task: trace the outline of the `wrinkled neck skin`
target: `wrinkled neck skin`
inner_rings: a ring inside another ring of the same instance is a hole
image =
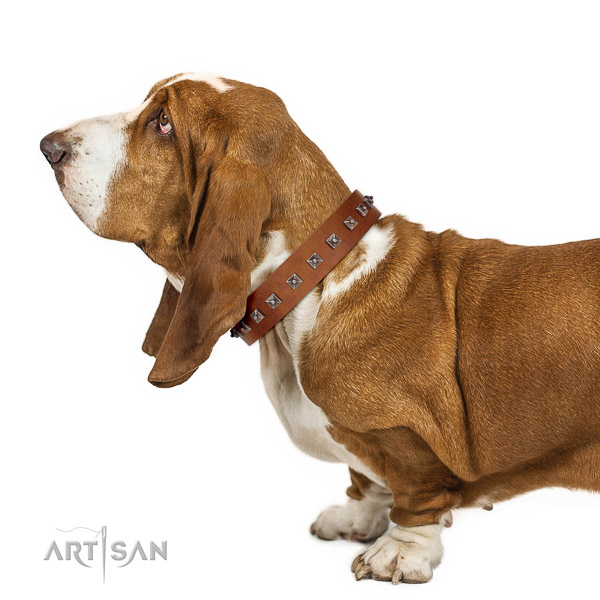
[[[280,232],[285,238],[288,247],[292,252],[313,233],[350,195],[351,191],[331,164],[318,147],[313,144],[298,128],[289,133],[294,137],[293,152],[285,152],[275,160],[268,173],[271,196],[271,212],[263,228],[263,232]]]
[[[347,198],[351,193],[337,172],[318,148],[299,131],[297,131],[298,140],[294,146],[296,150],[292,156],[287,154],[274,164],[273,177],[269,184],[272,191],[271,213],[264,225],[259,254],[256,258],[256,266],[252,273],[252,292],[327,219]]]

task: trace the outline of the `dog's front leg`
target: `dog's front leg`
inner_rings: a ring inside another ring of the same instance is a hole
[[[392,505],[392,495],[389,490],[373,482],[365,476],[350,469],[352,484],[347,490],[348,501],[343,505],[329,507],[320,514],[310,528],[311,533],[322,539],[331,540],[341,537],[353,541],[370,541],[377,538],[389,528],[389,511]]]
[[[389,517],[397,525],[387,534],[382,536],[365,552],[359,555],[351,565],[357,580],[370,578],[398,583],[424,583],[432,578],[434,568],[440,563],[443,552],[440,535],[444,526],[451,526],[451,509],[461,504],[461,481],[451,473],[423,441],[407,429],[401,428],[395,431],[383,433],[379,442],[384,450],[383,470],[387,486],[393,494],[393,506]]]

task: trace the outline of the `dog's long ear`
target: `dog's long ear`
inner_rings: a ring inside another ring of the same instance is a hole
[[[164,286],[161,299],[153,319],[147,332],[142,346],[142,350],[151,356],[156,357],[163,342],[172,319],[175,313],[179,296],[179,293],[167,279]]]
[[[267,185],[259,169],[248,163],[226,156],[211,171],[201,191],[197,190],[191,204],[193,212],[189,232],[193,242],[183,288],[170,324],[148,380],[158,387],[171,387],[187,380],[208,357],[217,340],[243,317],[251,283],[251,273],[259,246],[260,230],[270,211],[270,199]]]

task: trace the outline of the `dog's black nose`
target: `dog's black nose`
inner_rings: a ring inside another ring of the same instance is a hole
[[[50,164],[54,166],[62,161],[66,162],[70,154],[71,149],[69,144],[63,135],[55,132],[48,135],[43,138],[40,143],[40,149]]]

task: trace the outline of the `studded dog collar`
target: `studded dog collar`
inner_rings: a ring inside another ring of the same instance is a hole
[[[302,300],[348,253],[360,240],[382,214],[374,206],[372,196],[364,196],[357,190],[287,259],[248,297],[245,316],[230,330],[233,337],[241,337],[249,346],[266,333]]]

